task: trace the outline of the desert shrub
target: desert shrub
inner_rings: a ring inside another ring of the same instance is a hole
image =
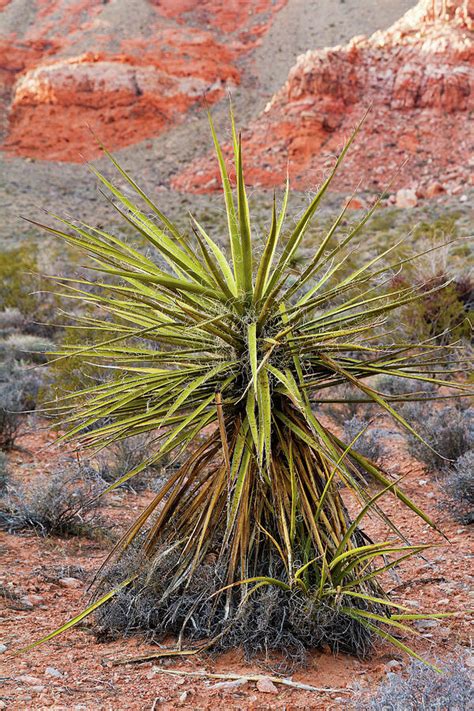
[[[29,243],[14,249],[0,252],[0,311],[11,315],[6,319],[11,321],[12,313],[21,314],[22,323],[17,322],[16,329],[29,334],[45,338],[52,338],[56,331],[57,312],[60,301],[59,297],[51,288],[50,282],[38,274],[45,271],[44,257],[46,253],[51,254],[53,250],[49,249],[39,253],[35,244]],[[54,265],[48,265],[47,271]],[[2,321],[0,317],[0,331]]]
[[[353,447],[353,449],[372,461],[377,461],[383,453],[383,441],[384,433],[382,429],[371,427],[368,420],[361,419],[357,415],[348,420],[344,424],[344,435],[345,441],[349,442],[353,441],[357,436],[358,438]],[[363,429],[367,428],[365,432],[359,436]],[[361,471],[364,469],[359,467]]]
[[[34,245],[23,245],[11,250],[0,252],[0,309],[4,310],[9,308],[18,309],[24,316],[34,311],[35,298],[32,294],[32,286],[31,273],[37,270],[37,251]]]
[[[24,328],[25,322],[25,318],[18,308],[14,307],[8,307],[0,312],[0,337],[4,338],[16,331],[20,331]]]
[[[433,449],[429,447],[413,435],[409,435],[408,440],[409,449],[414,456],[421,461],[431,470],[442,469],[460,457],[474,446],[474,408],[470,407],[464,410],[459,406],[446,406],[430,407],[428,413],[425,403],[412,403],[404,406],[404,414],[413,426],[415,430]]]
[[[406,307],[403,322],[407,335],[411,340],[418,341],[424,338],[434,338],[438,344],[448,344],[457,341],[461,338],[470,338],[474,321],[473,314],[473,299],[474,289],[472,281],[468,276],[458,276],[449,284],[450,276],[444,272],[419,281],[415,286],[421,287],[422,298]],[[398,283],[404,283],[400,279]]]
[[[29,370],[9,356],[0,363],[0,449],[7,450],[13,447],[20,428],[25,418],[25,412],[33,410],[36,406],[37,398],[41,380],[38,371]]]
[[[94,343],[86,347],[84,340],[63,347],[65,356],[108,372],[108,380],[95,381],[58,405],[58,414],[83,446],[93,448],[159,430],[159,448],[145,453],[141,465],[108,487],[114,489],[171,454],[185,453],[181,467],[172,473],[122,541],[117,557],[137,545],[136,578],[111,575],[99,588],[110,590],[70,625],[102,606],[105,614],[123,594],[126,610],[154,575],[151,595],[161,634],[172,631],[205,642],[206,647],[243,643],[257,627],[262,647],[297,648],[327,644],[365,654],[375,633],[389,640],[388,629],[396,633],[411,619],[383,594],[381,574],[399,559],[386,563],[386,556],[418,554],[425,546],[405,544],[407,539],[373,544],[360,524],[369,512],[391,523],[372,497],[366,482],[355,474],[352,460],[379,485],[377,496],[395,496],[428,524],[434,525],[380,468],[354,449],[322,415],[334,387],[349,385],[381,413],[395,415],[387,400],[370,385],[380,375],[417,376],[425,344],[413,342],[408,353],[404,333],[398,342],[386,329],[386,316],[421,297],[422,290],[387,288],[387,277],[401,266],[398,254],[390,264],[386,252],[377,258],[364,247],[361,231],[380,200],[340,238],[341,212],[304,264],[294,260],[329,184],[349,145],[341,152],[334,170],[282,238],[288,189],[278,210],[275,199],[264,244],[252,239],[248,200],[244,182],[240,141],[233,130],[237,201],[233,194],[222,151],[212,130],[224,187],[230,254],[226,254],[195,219],[192,237],[186,236],[160,211],[110,155],[112,162],[127,185],[126,194],[93,168],[99,180],[111,193],[125,219],[150,244],[148,255],[102,229],[83,229],[73,222],[62,219],[59,230],[44,227],[85,251],[108,282],[80,279],[81,301],[92,310],[80,323],[95,330]],[[363,504],[354,519],[346,508],[343,487]],[[446,384],[460,392],[468,389],[460,382]],[[398,415],[395,419],[410,432],[409,424]],[[144,205],[132,203],[131,190]]]
[[[0,451],[0,494],[2,494],[6,489],[10,480],[10,474],[8,460],[7,455],[2,451]]]
[[[435,396],[438,391],[438,387],[434,383],[389,376],[381,376],[377,382],[377,387],[385,394],[402,398],[406,395],[408,400],[415,395],[427,398]]]
[[[376,694],[369,702],[369,708],[373,711],[469,711],[472,707],[472,701],[473,687],[470,670],[463,659],[447,662],[442,660],[438,663],[444,672],[440,674],[420,662],[412,661],[407,672],[402,674],[389,673],[385,682],[381,684]]]
[[[30,529],[43,536],[51,535],[64,537],[77,536],[84,536],[96,538],[106,537],[104,522],[100,516],[101,498],[97,499],[97,495],[104,489],[104,483],[97,476],[94,470],[77,465],[73,467],[66,464],[64,468],[51,475],[42,475],[31,487],[11,486],[2,502],[2,516],[0,522],[1,527],[11,533],[16,533]]]
[[[363,403],[358,402],[361,398],[361,394],[355,387],[348,385],[341,385],[332,389],[331,396],[332,402],[324,403],[319,404],[320,408],[330,415],[333,420],[342,426],[346,421],[359,415],[365,408]],[[316,397],[316,406],[318,406],[318,400]]]
[[[443,482],[444,487],[450,496],[454,505],[454,511],[457,517],[464,523],[470,523],[474,522],[474,450],[470,449],[457,459],[449,475]]]
[[[17,360],[29,361],[38,363],[42,363],[46,362],[46,353],[55,349],[53,341],[29,334],[21,333],[10,334],[6,339],[0,339],[0,359],[3,355],[7,355]]]
[[[144,434],[115,442],[109,445],[103,452],[99,453],[98,458],[100,475],[105,482],[110,483],[115,482],[126,474],[140,465],[146,452],[150,451],[154,445],[155,437],[151,434]],[[166,465],[165,460],[155,467],[151,466],[129,481],[124,483],[124,487],[136,491],[140,491],[148,487],[153,487],[154,478],[163,476]]]
[[[57,360],[53,358],[49,368],[50,376],[50,388],[52,393],[58,397],[68,392],[72,393],[95,384],[100,385],[110,379],[110,373],[105,369],[89,365],[85,366],[81,358],[73,356]],[[76,349],[90,345],[97,341],[98,335],[97,330],[87,327],[78,329],[73,326],[66,326],[58,336],[63,352],[72,352]]]

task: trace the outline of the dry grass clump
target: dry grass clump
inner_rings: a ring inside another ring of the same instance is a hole
[[[104,502],[96,497],[104,487],[104,483],[98,479],[93,471],[80,466],[65,465],[63,469],[51,475],[44,475],[38,479],[27,489],[18,485],[10,485],[1,501],[0,514],[0,527],[10,533],[19,533],[31,529],[41,536],[58,536],[62,537],[81,536],[97,539],[110,538],[99,511]]]
[[[468,711],[472,710],[473,686],[471,669],[467,665],[464,657],[447,662],[439,659],[439,665],[444,672],[440,674],[417,661],[412,661],[406,673],[390,673],[369,702],[369,710],[374,711]],[[360,709],[368,707],[365,703]]]

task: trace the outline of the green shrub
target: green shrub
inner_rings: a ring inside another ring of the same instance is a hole
[[[15,249],[0,252],[0,310],[10,309],[18,309],[24,316],[34,311],[36,300],[32,292],[32,273],[37,271],[37,248],[33,245],[23,245]]]

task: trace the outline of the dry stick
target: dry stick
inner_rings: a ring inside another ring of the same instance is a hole
[[[294,681],[290,679],[263,675],[252,675],[229,673],[210,673],[203,671],[187,671],[166,669],[158,667],[154,667],[155,673],[162,673],[179,676],[183,676],[198,677],[216,679],[233,680],[252,681],[256,682],[265,680],[270,681],[276,684],[281,684],[292,688],[309,691],[323,693],[351,693],[351,691],[345,688],[320,688]]]

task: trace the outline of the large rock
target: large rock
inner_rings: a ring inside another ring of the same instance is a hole
[[[203,103],[209,106],[240,82],[242,69],[237,65],[237,59],[257,46],[261,36],[270,26],[275,14],[287,0],[261,0],[257,2],[229,3],[222,0],[179,0],[175,1],[117,0],[110,4],[101,0],[60,0],[54,3],[32,3],[21,34],[10,34],[0,45],[0,78],[3,84],[3,107],[7,109],[1,122],[5,136],[4,147],[8,152],[27,157],[75,162],[98,155],[100,150],[92,138],[88,127],[92,127],[110,149],[117,149],[156,135],[180,121],[193,106]],[[23,2],[12,0],[10,10],[21,13]],[[239,21],[232,30],[237,15]]]
[[[468,181],[467,155],[472,155],[474,92],[473,0],[422,0],[387,31],[378,31],[369,38],[356,36],[346,45],[308,52],[300,57],[289,74],[287,82],[268,104],[264,112],[244,134],[244,152],[253,157],[246,167],[247,180],[254,185],[270,187],[284,183],[288,161],[293,184],[301,188],[311,188],[320,182],[343,144],[367,108],[371,107],[364,125],[346,161],[346,170],[336,185],[345,189],[361,180],[364,188],[380,190],[399,169],[393,187],[415,189],[440,181],[448,190]],[[193,165],[175,179],[174,186],[181,190],[204,192],[220,186],[215,164],[207,157]]]

